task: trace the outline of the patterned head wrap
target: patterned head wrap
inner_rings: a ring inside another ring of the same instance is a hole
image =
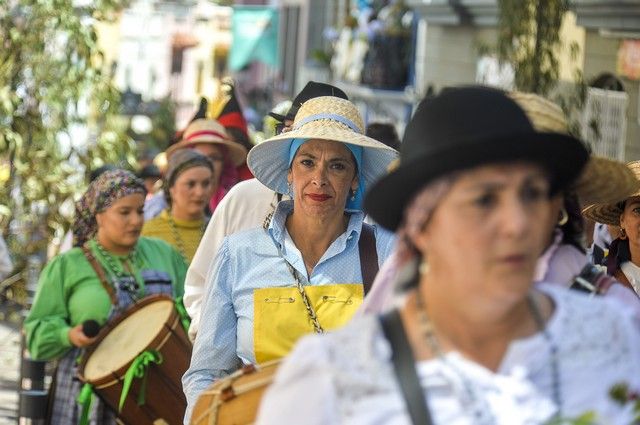
[[[142,180],[138,179],[135,175],[128,171],[120,169],[116,169],[104,173],[91,183],[87,190],[76,204],[75,209],[75,220],[72,227],[74,238],[74,246],[81,246],[95,234],[97,230],[96,214],[102,212],[119,199],[134,194],[141,194],[145,197],[147,192]]]

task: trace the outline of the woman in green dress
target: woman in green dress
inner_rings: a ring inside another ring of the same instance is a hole
[[[77,359],[97,339],[83,333],[83,322],[94,321],[101,326],[121,313],[134,302],[152,294],[166,294],[176,298],[181,298],[187,266],[182,255],[162,240],[140,237],[143,221],[143,208],[146,192],[143,182],[126,170],[114,170],[105,173],[91,184],[76,206],[76,218],[73,226],[74,248],[52,259],[42,271],[33,305],[25,324],[28,351],[35,360],[58,360],[50,424],[78,424],[83,408],[76,402],[82,384],[76,379]],[[93,403],[89,419],[92,424],[115,424],[115,413],[102,403]]]

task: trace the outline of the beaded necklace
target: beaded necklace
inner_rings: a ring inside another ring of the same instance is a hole
[[[95,243],[98,250],[102,257],[106,260],[109,272],[112,276],[117,281],[126,276],[131,276],[135,282],[135,288],[120,288],[122,289],[126,289],[130,292],[136,291],[140,288],[140,284],[137,280],[135,274],[132,270],[131,266],[137,253],[137,244],[134,248],[122,261],[121,259],[122,266],[120,269],[116,266],[116,262],[112,254],[107,251],[96,238]],[[125,267],[127,272],[125,274]]]
[[[435,333],[435,327],[428,315],[426,307],[419,293],[416,293],[416,303],[419,326],[420,330],[431,350],[458,378],[462,384],[466,396],[472,403],[472,410],[474,418],[474,423],[481,424],[496,424],[497,420],[490,407],[485,397],[479,396],[474,384],[466,377],[464,373],[449,360],[446,356]],[[528,306],[535,321],[549,347],[551,358],[552,390],[552,396],[558,410],[554,418],[561,417],[562,408],[561,385],[559,377],[558,354],[558,350],[557,346],[546,328],[542,315],[537,304],[531,295],[527,295],[527,300]]]
[[[175,243],[176,247],[186,262],[189,263],[189,260],[186,253],[185,245],[182,238],[179,233],[177,226],[170,211],[168,211],[168,220],[170,227]],[[205,221],[203,220],[200,231],[200,238],[201,240],[205,230]]]

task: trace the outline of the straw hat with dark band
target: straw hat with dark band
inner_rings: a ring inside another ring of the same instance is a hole
[[[582,205],[587,205],[605,203],[614,203],[625,198],[630,194],[640,189],[640,182],[629,168],[624,163],[601,157],[590,156],[589,160],[575,184],[574,188]],[[550,132],[568,134],[568,126],[562,109],[556,104],[536,94],[517,92],[507,93],[525,112],[536,130],[544,132]]]
[[[565,189],[579,174],[588,158],[588,154],[581,142],[568,135],[554,132],[542,132],[535,130],[523,110],[502,91],[480,86],[469,86],[445,89],[438,96],[427,98],[421,102],[406,129],[401,148],[401,159],[400,166],[375,184],[369,191],[365,200],[365,209],[375,221],[391,230],[396,230],[402,221],[404,212],[408,204],[421,189],[431,182],[450,173],[488,164],[522,161],[538,164],[549,171],[553,191]]]
[[[188,125],[183,134],[181,141],[169,147],[166,152],[169,158],[176,150],[190,147],[195,144],[209,144],[220,145],[226,147],[230,159],[235,166],[239,166],[245,161],[246,155],[246,149],[241,145],[230,140],[224,127],[218,121],[211,119],[196,119]]]
[[[382,143],[364,135],[364,123],[355,105],[347,100],[332,96],[315,97],[304,103],[296,115],[292,130],[270,138],[251,149],[247,158],[247,163],[252,172],[258,180],[271,189],[280,193],[287,193],[287,181],[289,150],[293,139],[315,139],[341,142],[363,147],[362,168],[359,172],[364,182],[367,187],[384,174],[388,165],[397,157],[397,152]]]
[[[633,197],[640,196],[640,188],[637,188],[635,192],[629,193],[625,196],[609,203],[601,203],[589,206],[583,210],[583,215],[588,218],[592,219],[597,222],[606,224],[620,226],[620,217],[623,212],[624,201],[629,198]],[[640,185],[640,161],[635,161],[625,164],[635,177],[637,185]]]

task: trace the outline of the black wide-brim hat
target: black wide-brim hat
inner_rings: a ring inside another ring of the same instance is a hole
[[[329,84],[311,81],[309,81],[301,91],[295,97],[290,108],[285,115],[279,114],[270,111],[269,115],[281,123],[287,120],[293,121],[302,104],[311,99],[324,96],[333,96],[348,100],[348,96],[339,88]]]
[[[522,109],[502,91],[486,87],[467,86],[446,89],[438,96],[426,98],[421,102],[406,129],[400,151],[400,166],[372,186],[365,197],[365,211],[379,224],[391,230],[396,230],[402,221],[405,208],[417,192],[436,179],[454,172],[489,164],[522,161],[541,165],[550,173],[552,193],[563,190],[575,180],[588,160],[588,152],[580,141],[566,134],[536,131]]]

